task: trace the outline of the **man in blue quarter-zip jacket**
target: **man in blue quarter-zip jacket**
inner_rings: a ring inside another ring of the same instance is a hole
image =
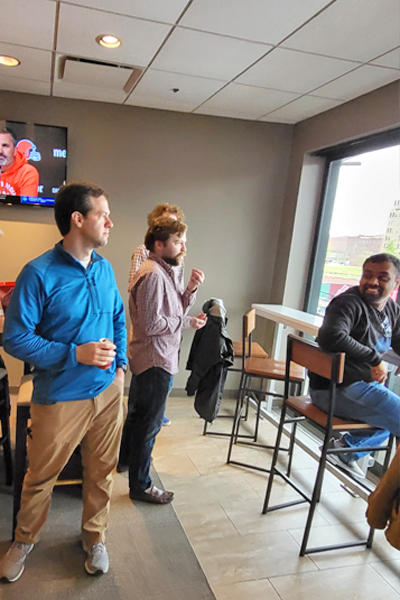
[[[122,398],[124,375],[127,366],[125,319],[123,305],[110,263],[93,250],[107,244],[112,223],[106,194],[100,188],[86,183],[74,183],[60,188],[55,201],[55,219],[63,238],[55,247],[27,264],[19,275],[7,314],[3,334],[3,345],[7,352],[33,366],[33,394],[31,406],[31,435],[28,441],[28,470],[24,480],[14,543],[0,564],[0,579],[10,582],[16,581],[23,573],[27,556],[38,540],[40,531],[46,520],[54,484],[76,447],[80,444],[83,464],[83,494],[82,543],[87,556],[84,569],[90,574],[107,573],[109,564],[105,541],[112,487],[112,472],[117,462],[122,424]]]

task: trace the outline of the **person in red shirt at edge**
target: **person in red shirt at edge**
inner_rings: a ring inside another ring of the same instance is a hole
[[[38,197],[39,174],[36,168],[32,165],[28,163],[25,157],[17,148],[17,139],[13,131],[9,128],[4,128],[0,130],[0,165],[1,169],[0,176],[0,195],[23,196],[31,196]]]

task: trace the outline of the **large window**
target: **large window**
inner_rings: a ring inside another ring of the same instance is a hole
[[[362,263],[369,255],[384,251],[400,256],[400,132],[397,130],[390,133],[338,148],[328,150],[324,153],[327,160],[324,196],[321,208],[319,232],[315,243],[313,264],[309,279],[309,290],[306,307],[309,312],[323,315],[327,305],[333,297],[359,282]],[[397,300],[397,289],[392,296]]]

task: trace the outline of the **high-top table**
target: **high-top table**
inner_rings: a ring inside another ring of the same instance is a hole
[[[263,304],[253,304],[252,307],[256,310],[256,314],[261,317],[266,318],[278,324],[278,330],[274,338],[272,357],[278,359],[281,342],[282,331],[284,326],[290,327],[297,331],[308,334],[316,337],[323,321],[323,317],[281,305]],[[396,366],[400,366],[400,357],[390,348],[384,355],[385,361]]]
[[[272,358],[279,359],[280,348],[281,344],[283,327],[286,326],[292,328],[296,331],[308,334],[316,337],[324,319],[320,316],[314,315],[306,312],[281,305],[265,304],[252,304],[252,308],[256,309],[256,315],[268,319],[278,324],[274,337],[272,351]]]

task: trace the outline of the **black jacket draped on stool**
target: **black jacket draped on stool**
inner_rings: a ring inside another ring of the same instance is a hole
[[[212,298],[203,304],[203,310],[207,315],[207,324],[201,329],[196,331],[189,354],[186,369],[192,371],[185,388],[189,397],[195,395],[195,409],[200,416],[208,422],[212,422],[218,413],[221,401],[228,368],[233,365],[233,349],[232,342],[227,332],[226,327],[225,309],[221,300]]]

